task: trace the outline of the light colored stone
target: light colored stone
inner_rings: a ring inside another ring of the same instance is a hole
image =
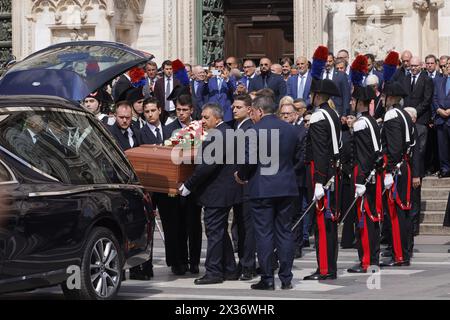
[[[19,59],[51,44],[64,41],[85,39],[119,41],[154,54],[158,63],[166,59],[181,58],[184,62],[197,63],[198,56],[197,22],[197,0],[88,0],[84,1],[36,0],[13,1],[13,52]],[[294,22],[295,56],[303,55],[310,57],[318,45],[327,45],[333,52],[346,47],[352,52],[369,52],[377,54],[377,59],[383,59],[386,52],[393,48],[399,51],[407,49],[422,57],[429,53],[450,54],[450,0],[415,1],[405,0],[373,0],[369,1],[331,0],[294,0],[293,11]]]

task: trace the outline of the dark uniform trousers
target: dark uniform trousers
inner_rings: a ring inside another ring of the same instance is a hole
[[[180,245],[186,248],[186,244],[187,242],[188,256],[185,255],[185,262],[188,258],[191,266],[200,264],[202,240],[201,206],[198,205],[196,201],[195,195],[191,195],[186,198],[180,197],[180,207],[181,211],[179,216],[181,226],[186,226],[181,228],[180,233]],[[186,249],[184,252],[187,253]]]
[[[323,204],[323,198],[312,211],[312,219],[314,228],[316,255],[317,262],[319,267],[318,271],[323,275],[331,274],[337,272],[338,246],[338,229],[337,222],[325,215],[326,208],[322,206]],[[313,183],[311,173],[311,165],[307,165],[310,169],[307,172],[308,195],[311,200],[313,198],[315,187],[315,183]],[[331,198],[335,198],[335,192],[331,192]],[[327,193],[326,189],[324,193]]]
[[[186,248],[181,246],[180,247],[181,240],[184,236],[181,231],[182,229],[180,218],[179,202],[178,197],[172,197],[167,194],[159,193],[153,193],[153,200],[158,209],[164,232],[166,262],[167,266],[177,266],[187,264],[187,260],[185,256]]]
[[[274,249],[276,249],[280,266],[278,275],[282,283],[291,283],[293,277],[292,268],[294,257],[294,241],[293,234],[291,230],[293,217],[299,208],[298,197],[282,197],[278,198],[256,199],[249,200],[255,226],[255,235],[258,260],[261,270],[261,280],[267,283],[274,283],[273,265],[274,257]]]
[[[239,268],[243,270],[248,270],[252,271],[256,269],[256,246],[254,228],[254,224],[253,217],[250,210],[250,205],[248,201],[244,201],[243,203],[239,204],[233,206],[234,214],[234,220],[236,223],[238,235],[238,246]]]
[[[207,254],[205,263],[206,273],[207,277],[219,278],[223,279],[227,275],[231,275],[236,273],[236,266],[231,239],[228,232],[228,217],[231,207],[225,208],[220,208],[204,207],[204,215],[205,231],[207,239]]]
[[[377,210],[377,200],[376,198],[377,186],[373,184],[368,184],[366,193],[364,196],[364,201],[360,200],[357,201],[357,229],[358,253],[362,268],[366,270],[372,265],[379,265],[380,247],[380,226],[383,212],[380,212],[380,218],[377,211],[382,211],[382,203]]]
[[[388,195],[388,209],[391,232],[392,255],[396,262],[400,262],[409,261],[411,257],[411,253],[413,237],[412,226],[412,218],[410,214],[411,207],[412,179],[411,169],[408,161],[404,161],[401,167],[401,175],[397,175],[394,179],[394,185]]]
[[[355,226],[357,223],[357,216],[356,207],[354,206],[349,213],[343,225],[341,241],[341,247],[345,249],[353,248],[356,237],[355,230]],[[354,200],[354,196],[355,192],[354,187],[349,179],[343,177],[343,181],[341,189],[342,200],[341,205],[341,210],[342,214],[345,214]]]

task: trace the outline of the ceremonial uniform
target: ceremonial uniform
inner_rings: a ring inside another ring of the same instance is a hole
[[[315,236],[317,260],[319,266],[318,273],[323,277],[330,276],[328,277],[335,278],[337,270],[338,247],[337,224],[340,202],[338,188],[340,181],[338,170],[339,149],[341,145],[341,124],[337,113],[326,103],[319,106],[311,117],[310,133],[308,138],[310,145],[307,149],[307,160],[309,160],[308,185],[309,193],[313,194],[316,184],[320,184],[326,187],[330,180],[335,179],[325,192],[325,197],[316,203],[315,217]]]
[[[366,271],[370,265],[379,265],[380,239],[380,225],[383,215],[382,191],[383,187],[382,182],[382,172],[371,173],[376,167],[377,161],[381,156],[381,142],[380,131],[377,122],[368,111],[358,115],[358,119],[354,126],[355,156],[354,179],[355,186],[360,185],[366,185],[366,191],[364,195],[358,199],[356,205],[358,226],[357,230],[358,248],[358,252],[362,270]]]
[[[409,265],[411,254],[410,250],[411,246],[410,241],[411,241],[412,223],[409,214],[411,208],[412,174],[410,163],[410,149],[415,143],[414,139],[413,124],[409,114],[400,109],[400,105],[395,105],[386,112],[384,120],[384,124],[381,136],[382,138],[383,150],[387,158],[386,174],[392,173],[394,181],[393,185],[387,195],[388,209],[389,216],[392,233],[392,255],[395,260],[381,265],[385,266],[394,265]]]

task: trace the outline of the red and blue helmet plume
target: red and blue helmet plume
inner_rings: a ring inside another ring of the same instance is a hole
[[[313,61],[311,71],[311,76],[315,79],[321,79],[328,58],[329,52],[328,48],[324,46],[319,46],[316,50],[313,56]]]
[[[351,66],[350,77],[352,82],[354,86],[363,86],[363,82],[364,76],[366,76],[368,72],[368,60],[366,56],[362,55],[358,55],[354,61]]]
[[[132,85],[136,88],[145,86],[146,82],[145,75],[145,71],[140,67],[135,67],[129,71],[129,75],[131,80]]]
[[[174,61],[173,60],[172,64],[174,75],[174,77],[180,81],[182,85],[187,86],[189,86],[190,82],[186,69],[185,64],[184,66],[183,62],[178,59]]]
[[[384,62],[383,69],[383,78],[385,82],[387,82],[391,80],[396,71],[399,64],[400,59],[399,58],[399,53],[394,51],[391,51],[386,58]]]

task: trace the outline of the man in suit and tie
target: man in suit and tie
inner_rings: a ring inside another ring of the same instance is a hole
[[[164,124],[161,123],[160,118],[162,110],[156,98],[151,97],[144,101],[144,115],[146,120],[146,124],[141,130],[141,134],[142,144],[153,145],[163,145],[165,140],[171,137],[164,136]]]
[[[308,66],[308,61],[306,57],[299,57],[296,61],[298,71],[298,75],[293,76],[288,79],[287,84],[287,95],[291,97],[295,100],[296,99],[302,99],[306,101],[306,104],[310,104],[310,91],[312,80],[311,74],[310,74]]]
[[[260,61],[260,66],[261,74],[256,76],[253,80],[251,80],[249,85],[248,92],[258,91],[267,88],[272,90],[275,94],[275,103],[278,105],[281,99],[287,95],[287,90],[286,83],[281,75],[272,74],[271,69],[272,63],[270,59],[266,58],[262,58]]]
[[[250,93],[249,89],[250,83],[256,76],[256,66],[253,60],[245,60],[243,65],[244,75],[237,84],[237,88],[236,91],[238,95],[243,94]]]
[[[189,270],[191,274],[198,274],[200,261],[202,241],[201,208],[196,202],[196,193],[192,194],[184,198],[177,196],[173,196],[169,198],[165,195],[161,195],[157,196],[157,200],[165,199],[163,201],[173,203],[168,209],[160,211],[163,213],[162,219],[166,237],[166,250],[173,252],[172,256],[168,260],[174,260],[176,263],[169,262],[172,266],[172,272],[177,275],[185,275],[189,263]],[[170,138],[175,132],[187,126],[191,123],[194,110],[191,95],[184,93],[176,98],[176,107],[177,119],[169,125],[163,127],[164,137],[166,139]]]
[[[437,130],[437,134],[439,149],[440,166],[441,168],[439,176],[441,178],[446,178],[450,177],[450,159],[449,155],[450,145],[450,78],[448,75],[450,71],[450,65],[449,60],[447,60],[446,67],[447,70],[443,70],[446,74],[446,76],[436,79],[434,96],[433,101],[433,110],[434,122]]]
[[[194,109],[193,118],[200,121],[201,117],[202,108],[205,103],[204,98],[204,92],[205,82],[207,75],[204,69],[201,65],[197,65],[193,67],[193,79],[190,84],[192,96],[192,101]]]
[[[142,144],[141,141],[141,137],[140,133],[136,128],[132,126],[132,109],[129,103],[124,101],[116,104],[116,108],[115,117],[116,121],[114,125],[107,127],[111,133],[115,138],[122,150],[125,151],[138,146]]]
[[[410,67],[411,63],[411,59],[413,55],[410,50],[406,50],[402,53],[401,58],[401,67],[397,69],[397,70],[392,79],[393,81],[398,82],[396,81],[403,82],[404,78],[405,78],[410,75],[411,72]]]
[[[150,98],[148,97],[154,96],[154,90],[156,82],[158,79],[158,68],[156,63],[152,61],[149,61],[146,65],[145,69],[146,73],[146,83],[144,87],[143,88],[143,93],[145,98]]]
[[[368,72],[363,81],[364,86],[368,86],[367,80],[370,75],[373,75],[377,76],[378,80],[378,90],[381,91],[384,80],[383,79],[383,73],[379,71],[375,68],[375,56],[372,54],[366,54],[365,56],[367,57],[368,63]]]
[[[236,225],[237,229],[237,233],[239,265],[241,275],[240,280],[247,281],[252,280],[256,275],[256,247],[254,231],[254,225],[249,206],[249,191],[247,186],[241,187],[242,197],[238,202],[239,204],[233,206],[234,217],[233,222],[233,226]],[[236,96],[233,105],[233,112],[234,120],[233,129],[236,130],[236,134],[245,134],[248,130],[253,128],[253,123],[250,117],[250,109],[252,104],[252,100],[250,96],[246,94],[242,95]]]
[[[232,129],[223,121],[223,110],[220,105],[207,103],[204,108],[202,114],[203,128],[209,132],[207,140],[203,142],[202,149],[205,154],[199,154],[198,159],[201,163],[197,165],[194,172],[180,188],[180,194],[184,197],[189,196],[193,190],[197,192],[198,203],[204,207],[204,219],[207,241],[207,251],[205,264],[206,274],[193,282],[197,285],[203,285],[221,283],[225,280],[238,280],[236,262],[230,237],[227,231],[228,223],[228,215],[233,205],[237,202],[239,195],[239,185],[234,181],[233,174],[237,167],[233,164],[226,164],[226,151],[228,142],[226,131]],[[221,157],[218,152],[208,155],[206,151],[213,142],[217,148],[222,148]],[[218,158],[211,161],[211,156]]]
[[[332,100],[336,106],[336,110],[340,117],[346,117],[350,112],[350,99],[351,89],[347,74],[346,73],[335,70],[334,63],[334,56],[331,52],[328,57],[322,79],[327,79],[333,81],[339,89],[340,97],[335,96],[331,97]]]
[[[442,76],[438,71],[438,62],[439,62],[436,56],[432,54],[430,54],[425,58],[426,70],[428,76],[433,80],[437,77],[442,77]]]
[[[297,118],[295,123],[293,124],[297,126],[303,126],[303,128],[305,124],[304,120],[304,116],[308,109],[308,108],[307,104],[305,100],[301,98],[297,98],[299,99],[295,99],[294,102],[295,109],[297,113]]]
[[[230,76],[230,72],[229,69],[225,67],[225,63],[223,59],[219,59],[214,62],[215,71],[218,74],[210,78],[207,84],[204,88],[205,101],[208,103],[216,103],[223,107],[224,115],[223,121],[227,122],[231,121],[233,118],[231,107],[233,102],[233,96],[236,89],[236,83],[235,78]]]
[[[250,143],[246,145],[246,154],[248,158],[245,165],[241,166],[239,171],[235,173],[236,181],[243,184],[248,181],[250,204],[252,215],[255,222],[255,231],[258,259],[261,269],[261,277],[260,282],[250,287],[255,290],[275,290],[275,284],[273,264],[274,258],[274,249],[277,249],[277,253],[280,264],[279,277],[282,283],[281,289],[286,290],[292,289],[292,268],[294,257],[294,241],[291,229],[293,217],[298,210],[298,191],[294,166],[294,159],[299,146],[295,127],[280,120],[275,114],[277,107],[272,98],[267,96],[258,96],[253,102],[253,108],[259,109],[263,114],[262,118],[254,126],[258,140],[257,144]],[[250,159],[255,158],[256,154],[264,149],[268,152],[272,151],[271,156],[276,157],[277,168],[276,172],[266,164],[259,160],[255,163],[250,163]],[[269,139],[262,139],[262,135],[266,135],[269,131]],[[272,152],[276,144],[279,152]],[[275,131],[278,135],[276,140],[272,135]]]
[[[156,81],[154,92],[154,96],[158,99],[159,103],[162,113],[161,119],[164,124],[169,117],[175,119],[176,117],[175,105],[174,102],[168,99],[173,90],[176,86],[181,85],[180,81],[174,77],[173,72],[172,61],[166,59],[162,65],[164,76]]]
[[[433,101],[434,85],[433,80],[428,76],[427,71],[422,71],[422,63],[421,59],[417,57],[413,57],[410,61],[410,65],[411,75],[405,78],[404,83],[404,87],[408,95],[404,100],[404,107],[411,107],[416,109],[417,113],[417,118],[416,125],[417,129],[420,134],[417,143],[420,145],[418,149],[422,150],[423,152],[420,156],[420,162],[424,163],[426,145],[428,132],[427,127],[431,119],[432,99]]]

